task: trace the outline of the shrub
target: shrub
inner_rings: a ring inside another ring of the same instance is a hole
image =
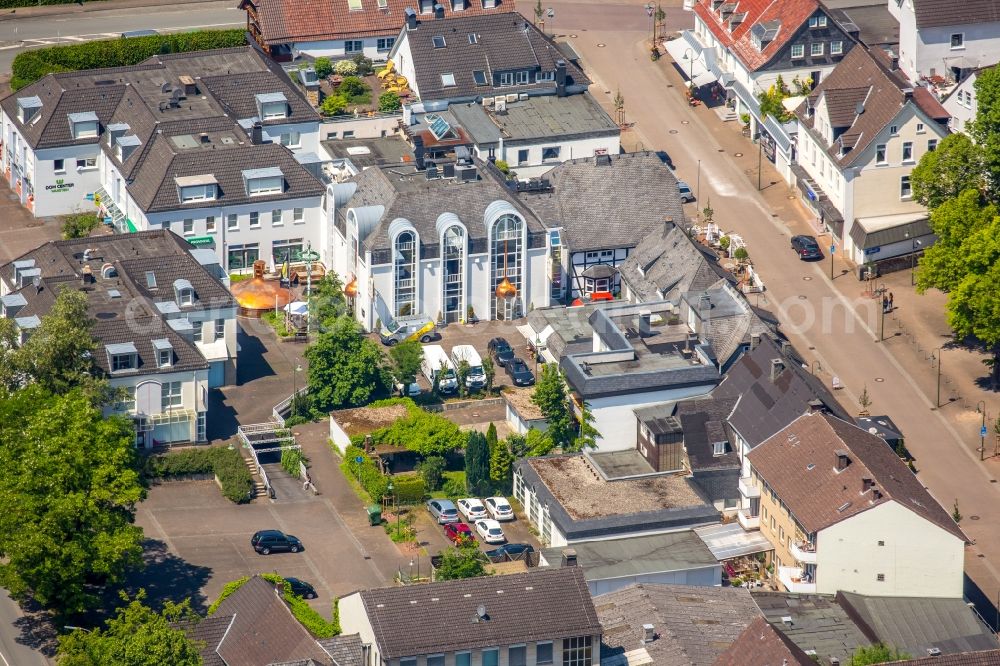
[[[418,504],[422,502],[426,494],[427,487],[425,479],[418,475],[401,475],[391,477],[397,502],[400,504]]]
[[[354,56],[352,60],[356,67],[356,71],[357,75],[363,77],[368,76],[374,73],[374,70],[371,59],[366,57],[362,54],[358,54]]]
[[[328,57],[317,57],[314,62],[314,68],[316,73],[319,78],[325,78],[331,75],[334,70],[332,63]]]
[[[389,113],[397,111],[401,108],[402,104],[399,95],[395,92],[387,91],[380,94],[378,102],[380,112]]]
[[[438,414],[432,414],[420,409],[409,399],[404,399],[410,414],[389,426],[370,433],[374,441],[404,447],[423,456],[431,456],[442,455],[465,446],[467,437],[455,423]]]
[[[333,620],[328,622],[301,597],[292,593],[290,587],[286,584],[284,588],[283,597],[297,621],[301,624],[317,639],[331,638],[340,634],[341,630],[339,620],[339,606],[337,598],[333,600]],[[243,586],[250,578],[244,577],[230,582],[225,585],[218,599],[213,602],[207,612],[208,617],[213,615],[224,600]],[[283,577],[272,573],[261,573],[260,577],[275,585],[285,582]]]
[[[88,237],[100,224],[100,220],[95,213],[76,213],[65,216],[61,229],[63,239],[75,239]]]
[[[412,524],[413,522],[413,515],[407,512],[396,520],[388,520],[384,522],[383,526],[386,532],[394,543],[404,543],[416,540],[416,531]]]
[[[372,459],[359,447],[352,444],[347,447],[341,467],[342,472],[350,478],[357,480],[373,502],[379,502],[387,495],[388,477],[382,474]],[[363,458],[361,464],[354,461],[359,457]]]
[[[339,60],[333,67],[334,71],[341,76],[355,76],[358,72],[358,66],[353,60]]]
[[[360,96],[368,91],[368,87],[358,76],[346,76],[341,83],[338,89],[339,94],[349,97],[355,97]]]
[[[498,170],[507,175],[510,171],[508,163],[506,161],[498,159],[494,163]]]
[[[333,95],[325,98],[320,108],[321,114],[328,116],[338,115],[344,113],[347,107],[347,101],[342,95]]]
[[[446,462],[444,458],[440,456],[430,456],[421,462],[418,467],[419,472],[427,489],[431,491],[437,490],[441,486],[443,479],[443,473],[446,466]]]
[[[98,68],[135,65],[157,54],[176,53],[241,46],[246,43],[244,29],[203,31],[122,39],[100,40],[65,46],[58,46],[22,52],[16,56],[12,64],[11,88],[17,90],[50,73]],[[10,0],[0,0],[0,7],[6,6]],[[27,4],[37,4],[33,1]]]
[[[296,478],[300,478],[300,464],[304,464],[308,461],[299,449],[283,449],[281,455],[281,466],[291,475]]]
[[[448,471],[444,473],[444,482],[441,489],[444,494],[448,497],[463,497],[467,495],[466,482],[466,473],[463,471]]]
[[[166,478],[194,474],[212,473],[219,479],[223,495],[235,503],[248,501],[253,484],[252,476],[238,450],[220,447],[190,449],[172,452],[165,455],[149,457],[146,462],[144,472],[147,478]]]

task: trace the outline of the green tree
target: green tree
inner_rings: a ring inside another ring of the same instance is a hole
[[[427,492],[438,490],[441,486],[446,465],[445,459],[440,456],[430,456],[421,461],[417,468],[424,482]]]
[[[784,108],[783,100],[790,96],[790,92],[785,84],[781,75],[779,75],[774,83],[767,91],[761,92],[758,96],[762,121],[766,116],[770,116],[780,123],[786,122],[792,119],[793,115]]]
[[[391,113],[397,111],[401,108],[402,104],[400,97],[397,92],[387,91],[381,94],[378,99],[379,111],[383,113]]]
[[[993,262],[986,271],[970,271],[953,291],[949,293],[947,307],[948,322],[958,338],[963,339],[973,335],[990,351],[991,357],[983,362],[990,368],[990,379],[991,391],[1000,388],[1000,299],[998,299],[997,286],[1000,282],[1000,256],[994,239],[994,246],[990,255]],[[994,234],[1000,232],[1000,225],[995,222],[991,225]]]
[[[327,330],[321,332],[316,342],[307,349],[306,354],[309,361],[309,393],[318,408],[327,409],[356,406],[366,403],[378,394],[386,391],[385,374],[383,370],[383,356],[377,343],[363,336],[360,326],[348,316],[341,316],[329,322]]]
[[[118,583],[127,569],[141,565],[142,530],[134,525],[135,504],[146,496],[139,477],[132,422],[119,416],[104,418],[88,394],[78,388],[55,394],[48,393],[38,384],[1,397],[0,403],[0,488],[0,552],[5,556],[0,568],[0,582],[16,598],[32,597],[61,615],[83,612],[96,605],[92,582]]]
[[[470,364],[464,358],[458,365],[456,372],[458,387],[458,392],[461,397],[466,397],[469,391],[468,390],[467,379],[471,371]]]
[[[527,450],[526,456],[530,457],[535,457],[547,455],[553,450],[554,446],[552,439],[547,432],[533,428],[528,430],[525,437],[525,443]]]
[[[353,98],[365,94],[368,90],[368,86],[364,83],[362,79],[356,76],[346,76],[343,80],[338,89],[338,93],[349,98]]]
[[[355,65],[357,74],[360,77],[364,77],[372,75],[374,72],[373,63],[371,59],[360,53],[352,57],[352,61]]]
[[[14,390],[24,383],[33,381],[48,392],[59,394],[75,387],[84,387],[91,391],[96,390],[94,357],[97,350],[97,344],[90,331],[93,322],[88,315],[87,297],[84,293],[71,289],[64,289],[58,295],[49,313],[42,317],[41,324],[21,347],[5,347],[0,350],[0,375],[8,390]]]
[[[487,445],[492,449],[493,445],[498,441],[498,434],[497,429],[495,423],[490,422],[485,434]]]
[[[514,462],[514,458],[510,448],[506,440],[497,440],[490,444],[490,478],[498,489],[505,493],[510,486],[512,477],[512,467]]]
[[[89,237],[92,232],[102,223],[96,213],[88,212],[86,213],[76,213],[64,216],[61,230],[63,239],[72,239]]]
[[[418,340],[406,340],[391,347],[388,352],[394,376],[404,385],[408,385],[416,381],[416,377],[420,370],[423,358],[423,349]]]
[[[993,204],[983,206],[979,191],[965,190],[955,198],[946,201],[930,212],[930,225],[937,237],[936,242],[926,249],[920,260],[917,276],[917,288],[921,293],[930,288],[936,288],[946,292],[950,291],[958,285],[967,273],[967,261],[969,252],[985,250],[972,248],[976,230],[987,227],[999,213]],[[988,242],[986,247],[992,246],[993,242]]]
[[[471,431],[468,435],[465,453],[466,479],[467,489],[470,494],[481,496],[487,495],[491,492],[490,469],[489,460],[490,454],[488,445],[485,436],[477,431]]]
[[[577,435],[573,443],[572,450],[579,451],[596,448],[596,439],[601,436],[600,433],[593,424],[595,420],[588,403],[584,403],[578,429]]]
[[[333,67],[331,61],[328,57],[319,57],[315,59],[314,68],[316,73],[319,78],[325,78],[329,76],[333,73]]]
[[[471,544],[450,548],[441,552],[441,562],[435,573],[436,580],[452,580],[483,576],[487,574],[485,567],[486,563],[486,558],[474,540]]]
[[[492,392],[494,384],[496,371],[494,362],[493,362],[492,358],[487,357],[483,359],[482,366],[486,380],[485,386],[485,390],[487,394]]]
[[[971,127],[972,137],[976,144],[982,151],[986,180],[986,191],[993,203],[1000,203],[1000,68],[993,67],[979,72],[974,85],[977,97],[977,115]]]
[[[343,291],[343,285],[337,274],[331,271],[326,273],[322,279],[311,283],[311,293],[309,297],[309,311],[314,323],[313,327],[322,330],[328,323],[347,313],[348,309],[347,301]]]
[[[911,174],[911,182],[914,199],[931,210],[935,209],[947,201],[957,198],[959,194],[967,190],[982,191],[984,166],[981,149],[964,133],[953,133],[942,139],[935,150],[925,153]]]
[[[570,447],[575,435],[571,413],[563,379],[561,373],[555,364],[545,364],[538,380],[531,399],[538,406],[548,423],[547,434],[554,446],[562,448]]]
[[[177,627],[178,622],[197,622],[198,618],[191,608],[189,600],[177,604],[167,601],[162,612],[158,612],[143,604],[145,592],[141,589],[132,601],[122,592],[122,598],[130,603],[118,609],[115,616],[107,621],[105,628],[88,631],[79,628],[59,638],[57,662],[60,666],[160,666],[166,664],[174,666],[198,666],[203,663],[199,652],[201,645],[189,639],[183,630]]]
[[[455,423],[439,414],[429,413],[418,408],[410,409],[408,415],[398,420],[390,426],[372,433],[373,439],[377,442],[403,447],[416,452],[423,456],[443,455],[460,448],[467,443],[467,437]]]
[[[847,666],[868,666],[887,662],[900,661],[911,659],[911,655],[880,643],[877,643],[873,645],[859,646],[850,658]]]
[[[320,107],[321,113],[326,116],[331,116],[343,114],[346,110],[349,101],[341,95],[330,95],[324,99]]]

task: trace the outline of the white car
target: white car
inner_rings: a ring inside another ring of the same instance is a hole
[[[492,518],[498,521],[510,521],[515,519],[514,513],[512,508],[508,501],[503,497],[490,497],[485,500],[486,508]]]
[[[506,542],[506,538],[500,525],[497,521],[490,519],[476,521],[476,530],[482,539],[487,543],[493,544]]]
[[[456,503],[458,508],[468,522],[474,522],[488,517],[486,508],[480,500],[475,498],[460,499]]]

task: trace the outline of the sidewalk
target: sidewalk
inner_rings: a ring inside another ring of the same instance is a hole
[[[150,7],[162,7],[164,3],[160,0],[92,0],[91,2],[23,7],[3,11],[0,15],[0,21],[74,14],[123,9]],[[236,6],[237,3],[226,0],[172,0],[170,5],[193,4],[216,4],[222,6]]]

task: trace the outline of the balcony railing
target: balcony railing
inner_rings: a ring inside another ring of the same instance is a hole
[[[795,567],[778,567],[778,579],[788,592],[795,593],[816,593],[816,588],[815,581],[808,577],[801,568]]]
[[[790,549],[791,555],[799,562],[806,564],[816,564],[817,560],[816,550],[814,545],[808,542],[793,542]]]
[[[748,498],[760,497],[760,490],[757,486],[753,484],[749,476],[745,477],[740,477],[738,483],[739,490],[742,496]]]
[[[737,517],[740,524],[745,530],[752,530],[759,529],[760,525],[760,515],[751,515],[747,509],[740,509],[737,514]]]

